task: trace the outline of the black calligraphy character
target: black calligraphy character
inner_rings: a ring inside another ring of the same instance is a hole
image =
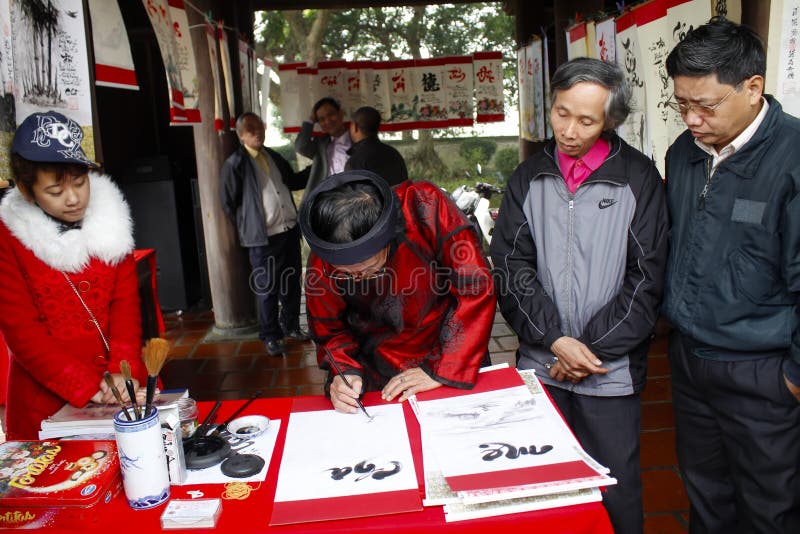
[[[341,468],[332,468],[327,470],[331,472],[331,478],[334,480],[342,480],[346,476],[352,471],[352,467],[345,467]]]
[[[385,468],[377,470],[372,474],[372,478],[376,480],[381,480],[388,477],[398,473],[401,471],[401,463],[396,461],[389,462],[395,467],[392,469],[387,469]]]
[[[438,83],[437,76],[435,73],[424,73],[422,77],[423,90],[427,92],[432,91],[439,91],[440,87]]]
[[[368,461],[362,461],[354,466],[354,472],[362,476],[357,477],[355,481],[359,481],[365,478],[369,477],[370,473],[374,471],[376,466],[372,463],[365,463]]]
[[[491,461],[503,456],[511,459],[515,459],[522,455],[541,455],[553,450],[553,445],[546,445],[539,447],[532,445],[525,447],[518,448],[509,444],[496,442],[498,443],[494,443],[482,444],[478,447],[488,449],[482,457],[483,461]],[[489,449],[493,444],[496,448]]]

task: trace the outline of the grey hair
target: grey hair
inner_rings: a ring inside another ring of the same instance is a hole
[[[613,130],[624,122],[630,111],[629,101],[632,94],[620,67],[612,63],[593,58],[579,57],[571,60],[559,66],[555,72],[551,81],[551,108],[554,103],[558,92],[566,90],[581,82],[593,83],[606,88],[609,92],[605,107],[605,130]]]
[[[244,130],[244,125],[247,119],[251,118],[256,120],[263,125],[263,122],[260,116],[253,112],[249,111],[242,113],[236,120],[235,127],[237,135],[241,136]]]

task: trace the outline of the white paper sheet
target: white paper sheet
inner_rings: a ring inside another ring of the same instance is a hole
[[[361,414],[344,414],[331,410],[291,413],[275,497],[275,502],[318,499],[414,489],[418,488],[402,405],[369,406],[369,412],[373,417],[371,422]]]
[[[544,395],[533,396],[524,385],[505,389],[446,399],[419,402],[422,431],[430,434],[437,460],[446,476],[454,476],[493,472],[582,460],[575,450],[575,440]]]
[[[221,464],[199,470],[188,470],[187,477],[183,485],[210,484],[234,482],[257,482],[265,480],[280,429],[281,421],[272,419],[267,429],[263,434],[245,442],[233,440],[231,445],[237,453],[258,455],[265,460],[265,465],[258,474],[243,478],[235,478],[224,475],[221,470]]]

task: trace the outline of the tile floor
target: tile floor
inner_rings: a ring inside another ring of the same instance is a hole
[[[165,315],[167,330],[165,335],[173,344],[170,355],[161,375],[166,387],[188,387],[192,397],[198,400],[233,399],[246,398],[261,389],[262,395],[272,397],[322,394],[325,373],[318,369],[312,342],[287,341],[288,353],[283,357],[270,356],[255,336],[231,341],[210,341],[206,339],[214,323],[212,311],[199,310]],[[648,383],[642,395],[643,407],[641,441],[641,458],[644,492],[645,534],[669,534],[686,532],[689,505],[679,477],[674,449],[674,424],[670,395],[670,373],[666,355],[667,341],[665,329],[661,327],[650,349]],[[489,346],[493,363],[507,362],[513,364],[518,342],[516,337],[498,312]]]

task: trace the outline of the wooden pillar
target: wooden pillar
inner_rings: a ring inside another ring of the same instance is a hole
[[[215,319],[216,333],[222,337],[253,330],[256,322],[255,301],[249,287],[249,261],[245,250],[239,246],[235,228],[226,217],[222,210],[219,191],[220,187],[220,170],[225,159],[238,143],[234,133],[228,132],[221,135],[214,131],[214,90],[205,31],[202,27],[192,28],[191,33],[199,83],[199,106],[203,122],[193,127],[198,176],[198,185],[210,286]],[[202,16],[193,9],[187,9],[189,27],[205,23]],[[194,0],[193,4],[203,11],[211,10],[217,4],[211,0]]]

